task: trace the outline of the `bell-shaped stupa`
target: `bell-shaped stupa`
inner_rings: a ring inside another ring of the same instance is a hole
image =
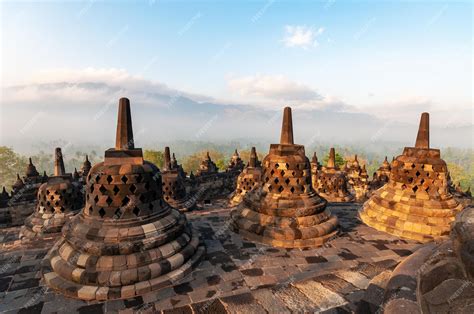
[[[414,239],[420,241],[429,241],[442,236],[448,235],[450,230],[450,223],[454,221],[456,214],[462,210],[463,206],[458,203],[448,191],[447,179],[448,171],[445,161],[440,158],[440,149],[433,149],[429,147],[429,113],[423,113],[421,117],[418,134],[415,147],[405,147],[403,154],[397,157],[392,163],[390,177],[388,183],[374,193],[372,197],[365,203],[359,214],[364,223],[378,230],[384,231],[394,235]]]
[[[391,165],[388,161],[387,156],[386,156],[382,164],[378,169],[373,175],[372,181],[370,183],[370,189],[372,190],[376,190],[386,184],[389,180],[391,169]]]
[[[211,158],[209,152],[207,152],[206,157],[206,158],[201,161],[199,168],[196,175],[199,176],[203,176],[210,175],[218,173],[218,168]]]
[[[328,160],[327,165],[322,167],[317,173],[316,178],[316,183],[315,187],[316,192],[330,202],[348,202],[354,199],[347,189],[347,178],[344,172],[340,170],[336,163],[335,158],[335,149],[331,147]]]
[[[228,165],[226,171],[231,172],[241,172],[245,166],[236,148],[233,155],[232,155]]]
[[[40,186],[38,191],[36,208],[32,215],[26,218],[25,223],[20,232],[20,239],[33,239],[39,237],[50,237],[58,234],[66,222],[82,208],[83,204],[83,196],[81,192],[81,185],[73,180],[72,174],[65,172],[63,156],[60,148],[56,148],[54,159],[54,175],[48,178],[46,183],[44,183]]]
[[[88,175],[86,185],[86,203],[83,210],[66,224],[63,230],[63,236],[55,245],[44,259],[42,267],[42,276],[49,287],[68,296],[85,300],[104,300],[130,298],[171,285],[185,276],[200,259],[205,249],[200,244],[197,233],[192,232],[183,214],[169,206],[162,198],[162,183],[160,171],[154,164],[144,161],[141,149],[135,148],[132,129],[132,124],[129,99],[121,98],[119,102],[118,122],[115,147],[106,151],[104,161],[94,165]]]
[[[187,193],[185,183],[179,167],[175,158],[173,162],[171,159],[169,147],[165,147],[164,158],[164,165],[161,172],[162,173],[163,195],[164,200],[173,207],[179,210],[184,212],[190,210],[195,206],[196,202],[196,198],[190,197]]]
[[[231,206],[236,206],[241,203],[245,195],[250,191],[256,188],[260,183],[261,174],[262,170],[261,165],[258,159],[255,147],[252,147],[249,161],[247,165],[240,174],[237,179],[236,189],[231,198],[230,203]]]
[[[369,190],[369,185],[368,174],[364,163],[361,167],[356,154],[354,160],[351,165],[345,168],[344,171],[347,177],[347,183],[350,193],[355,197],[356,201],[365,201],[367,198]]]
[[[280,144],[271,144],[269,153],[262,162],[262,174],[261,183],[259,187],[251,191],[244,197],[244,201],[231,213],[232,225],[233,229],[244,237],[253,240],[272,246],[292,248],[293,247],[309,247],[320,246],[337,234],[338,219],[332,215],[326,207],[327,202],[316,194],[312,187],[310,163],[305,154],[305,150],[303,145],[294,144],[293,135],[292,115],[291,108],[287,107],[284,110]]]

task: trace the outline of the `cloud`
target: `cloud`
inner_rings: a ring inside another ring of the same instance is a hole
[[[310,27],[302,25],[301,26],[287,25],[285,28],[285,33],[284,37],[282,41],[286,47],[301,47],[306,49],[310,47],[314,47],[318,45],[316,38],[321,35],[324,31],[323,27],[318,28]]]
[[[244,101],[271,106],[274,105],[279,106],[283,103],[290,102],[292,106],[298,107],[304,109],[324,109],[341,110],[347,107],[343,102],[332,96],[323,96],[314,89],[304,84],[293,81],[282,75],[265,75],[257,74],[255,75],[228,79],[228,87],[232,92],[242,96]]]
[[[2,87],[2,102],[10,104],[32,104],[36,103],[54,105],[74,104],[87,105],[105,104],[125,96],[130,98],[137,102],[149,105],[168,106],[178,98],[189,98],[197,102],[212,101],[212,98],[200,95],[192,94],[173,89],[164,84],[151,81],[139,76],[130,75],[126,70],[113,68],[105,69],[88,68],[79,70],[69,69],[58,69],[41,72],[34,76],[23,84],[14,86]]]

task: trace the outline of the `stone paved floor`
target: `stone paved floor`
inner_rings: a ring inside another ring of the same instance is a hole
[[[212,205],[187,214],[189,220],[200,233],[207,247],[207,255],[198,267],[178,285],[128,300],[116,300],[103,303],[92,303],[66,298],[44,287],[38,272],[40,262],[52,244],[51,240],[22,245],[17,240],[18,228],[0,229],[0,312],[11,313],[100,313],[104,312],[151,313],[162,311],[166,313],[238,313],[256,313],[311,312],[346,313],[355,312],[371,279],[384,271],[390,270],[419,247],[419,243],[400,239],[374,230],[360,223],[355,216],[360,204],[330,205],[330,210],[340,218],[341,234],[325,247],[314,249],[277,249],[249,242],[227,229],[229,211],[219,199]]]

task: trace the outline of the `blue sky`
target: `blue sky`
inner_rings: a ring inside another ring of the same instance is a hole
[[[473,41],[472,2],[466,1],[281,1],[126,1],[101,1],[2,2],[2,87],[7,88],[18,85],[57,82],[112,81],[119,76],[127,76],[127,84],[163,84],[171,89],[226,104],[249,104],[276,109],[288,104],[307,109],[343,110],[370,113],[382,118],[406,119],[407,115],[426,110],[440,113],[434,123],[444,119],[443,113],[449,113],[451,122],[472,124],[472,45]],[[8,93],[3,99],[2,104],[14,103],[19,98]],[[44,95],[28,95],[28,101],[44,101]]]

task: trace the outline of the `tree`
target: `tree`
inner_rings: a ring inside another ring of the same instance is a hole
[[[7,190],[11,190],[11,186],[16,180],[16,173],[23,175],[27,166],[27,159],[14,152],[11,148],[4,146],[0,146],[0,186],[6,186]]]
[[[155,164],[158,168],[162,168],[164,163],[164,156],[163,152],[149,149],[151,150],[145,150],[144,153],[144,159]]]

